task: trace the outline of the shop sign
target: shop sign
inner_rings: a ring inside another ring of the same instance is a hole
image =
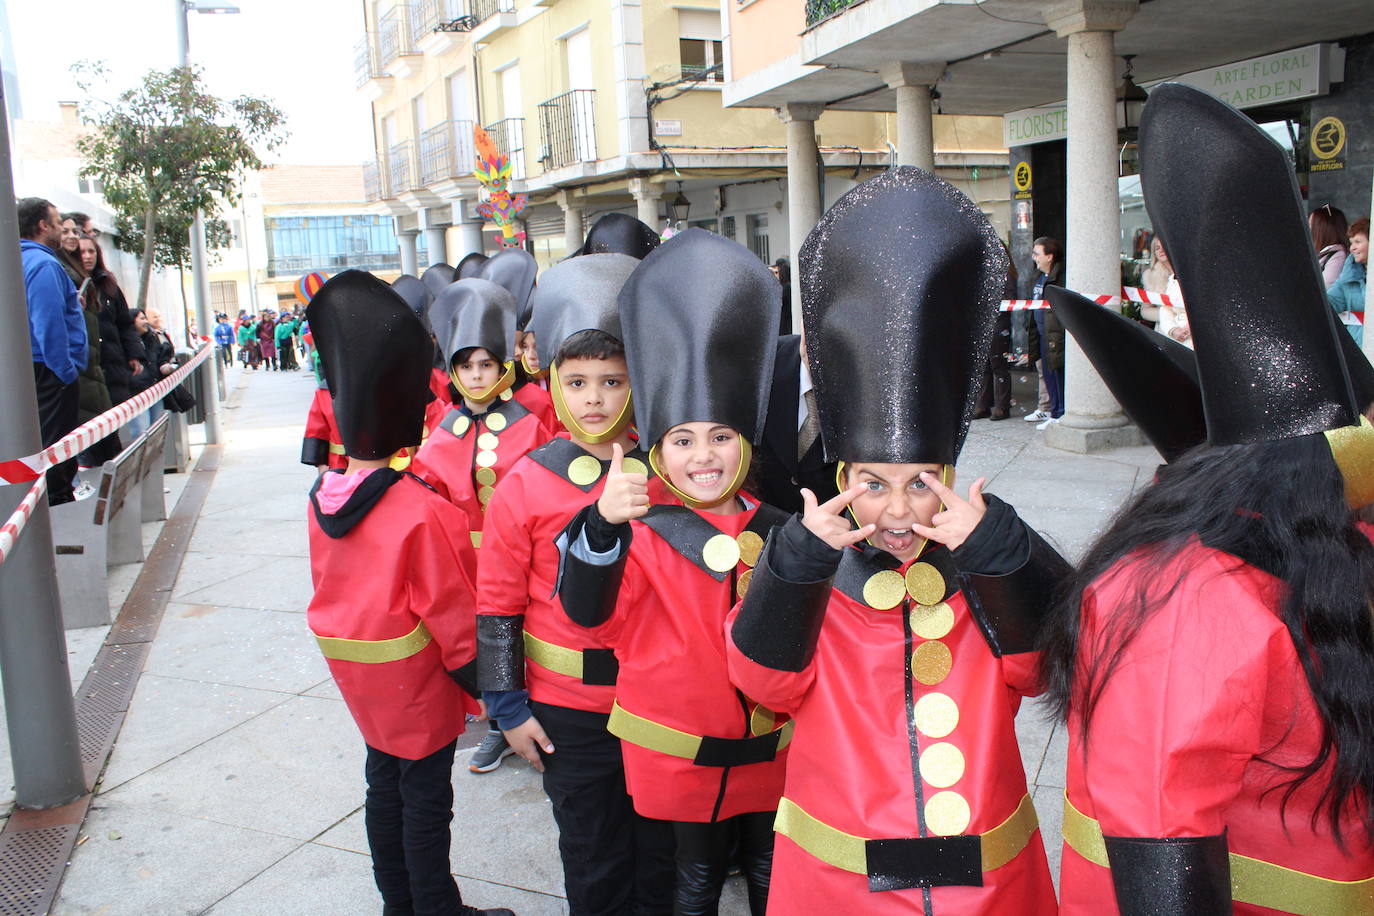
[[[1013,169],[1012,176],[1014,187],[1013,199],[1024,200],[1032,198],[1032,169],[1029,162],[1021,161]]]
[[[680,120],[674,120],[654,119],[654,132],[656,136],[673,137],[679,137],[683,135],[683,122]]]
[[[1321,119],[1312,127],[1309,144],[1313,159],[1308,167],[1311,172],[1343,170],[1345,166],[1344,152],[1347,139],[1346,127],[1343,121],[1333,115]]]
[[[1338,74],[1343,65],[1343,51],[1329,43],[1319,43],[1291,50],[1168,78],[1201,89],[1238,108],[1242,109],[1328,94],[1334,70]],[[1004,145],[1010,147],[1064,139],[1068,132],[1068,113],[1065,104],[1019,110],[1003,115]],[[1163,80],[1142,84],[1147,90]]]

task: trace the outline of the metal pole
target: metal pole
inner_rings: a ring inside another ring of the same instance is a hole
[[[50,808],[69,803],[86,793],[57,587],[53,545],[47,500],[40,499],[6,563],[0,569],[0,668],[17,802],[22,808]],[[7,459],[35,454],[41,447],[25,294],[20,256],[7,116],[0,110],[0,312],[12,318],[0,323],[0,455]],[[27,494],[27,485],[0,485],[0,519],[7,519]],[[0,86],[0,109],[4,107],[3,86]]]
[[[198,209],[194,215],[190,236],[192,273],[197,327],[202,335],[213,335],[214,323],[211,318],[209,306],[209,289],[205,261],[205,244],[203,215]],[[200,370],[206,374],[203,390],[206,394],[204,400],[205,418],[204,425],[206,444],[218,444],[221,440],[221,432],[217,393],[220,387],[220,366],[218,360],[210,359],[203,363]],[[180,61],[182,67],[190,67],[188,14],[190,8],[186,0],[174,0],[177,15]],[[191,345],[198,346],[200,342],[196,341]]]

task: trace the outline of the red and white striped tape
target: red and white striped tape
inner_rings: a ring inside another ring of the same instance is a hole
[[[10,517],[0,528],[0,566],[6,561],[39,500],[46,492],[46,477],[40,476],[33,484],[30,490]]]
[[[37,454],[0,462],[0,485],[7,484],[28,483],[40,478],[47,469],[75,456],[126,424],[153,404],[164,397],[210,356],[213,348],[203,345],[190,360],[164,379],[138,395],[113,407],[74,430],[62,439]]]
[[[1152,305],[1174,306],[1169,296],[1161,293],[1147,291],[1141,288],[1123,287],[1123,298],[1133,302]]]
[[[1048,300],[1032,299],[1012,299],[1010,300],[1001,300],[1000,310],[1004,312],[1027,310],[1042,310],[1051,308]],[[1096,297],[1094,301],[1101,305],[1106,305],[1119,297],[1105,295]]]

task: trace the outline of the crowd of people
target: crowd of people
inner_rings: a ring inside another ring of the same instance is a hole
[[[366,831],[385,914],[510,914],[464,905],[449,860],[455,742],[474,713],[492,722],[469,768],[486,773],[515,753],[541,772],[556,824],[571,912],[715,914],[729,869],[743,873],[753,914],[1364,912],[1374,884],[1374,529],[1360,520],[1374,501],[1374,370],[1336,324],[1293,173],[1284,152],[1245,116],[1201,91],[1166,83],[1153,89],[1140,127],[1146,202],[1187,299],[1190,346],[1063,288],[1060,244],[1037,239],[1034,295],[1053,304],[1035,326],[1052,421],[1063,409],[1063,339],[1070,332],[1166,461],[1074,567],[978,480],[956,486],[956,465],[973,416],[1002,411],[992,356],[1011,334],[998,308],[1014,278],[1005,247],[976,205],[933,174],[897,166],[841,197],[804,241],[793,280],[804,287],[801,334],[779,336],[783,286],[743,245],[697,228],[666,239],[627,215],[603,216],[576,254],[538,275],[531,255],[515,248],[385,283],[359,270],[332,277],[308,302],[319,379],[301,459],[320,468],[307,508],[314,593],[307,620],[366,744]],[[1013,725],[1022,698],[1047,692],[1070,734],[1062,874],[1056,896]],[[491,830],[499,811],[462,812],[463,823]]]
[[[43,198],[25,198],[16,202],[42,446],[49,446],[86,421],[139,394],[176,370],[176,349],[157,309],[130,308],[112,272],[106,267],[99,232],[88,215],[78,212],[63,213]],[[186,393],[154,404],[119,431],[112,433],[79,455],[47,471],[47,489],[50,506],[93,496],[95,488],[77,478],[80,468],[98,466],[121,452],[121,442],[132,441],[162,414],[166,401],[176,410],[187,410]]]
[[[310,367],[310,351],[303,305],[280,310],[264,309],[255,317],[241,309],[232,324],[225,313],[217,314],[214,338],[218,357],[226,368],[233,365],[237,346],[237,358],[244,368],[255,370],[292,371]],[[298,354],[305,360],[304,365],[298,358]]]

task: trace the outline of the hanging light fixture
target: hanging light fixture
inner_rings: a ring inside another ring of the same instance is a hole
[[[1133,79],[1133,58],[1137,55],[1122,55],[1127,65],[1123,80],[1116,93],[1116,116],[1119,138],[1123,143],[1134,141],[1138,130],[1143,109],[1148,97],[1147,92],[1136,85]]]
[[[678,191],[674,198],[668,203],[672,214],[675,225],[683,223],[687,220],[690,210],[690,202],[683,191],[681,182],[679,182]]]

